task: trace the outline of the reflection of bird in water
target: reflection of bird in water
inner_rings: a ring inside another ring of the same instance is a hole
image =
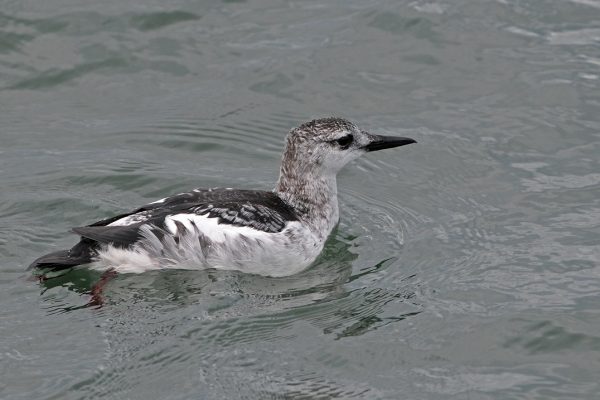
[[[30,267],[44,269],[59,270],[89,263],[92,269],[114,272],[140,272],[159,269],[201,269],[210,268],[239,271],[270,276],[285,276],[294,274],[306,268],[317,258],[339,218],[336,175],[347,162],[368,152],[415,143],[412,138],[379,136],[361,130],[349,121],[338,118],[326,118],[311,121],[301,125],[289,133],[281,164],[279,180],[273,191],[223,189],[197,189],[162,199],[141,207],[133,211],[100,221],[90,225],[73,229],[82,239],[71,249],[51,253],[35,260]]]

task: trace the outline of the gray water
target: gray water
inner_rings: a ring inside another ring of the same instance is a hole
[[[598,399],[600,393],[600,0],[409,1],[379,0],[194,2],[187,0],[156,1],[3,0],[0,6],[0,399]],[[32,279],[26,265],[43,253],[71,246],[76,239],[68,230],[174,193],[198,187],[224,186],[270,189],[276,177],[284,136],[290,128],[317,116],[345,116],[371,132],[415,137],[419,144],[371,154],[350,164],[339,176],[341,223],[314,267],[295,276],[276,279],[231,272],[171,271],[119,276],[106,286],[104,307],[86,307],[90,288],[100,276],[84,269],[41,284]]]

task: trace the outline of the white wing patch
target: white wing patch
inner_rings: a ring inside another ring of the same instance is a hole
[[[173,234],[177,234],[178,230],[177,226],[174,221],[176,221],[182,224],[187,231],[192,231],[195,229],[192,223],[195,214],[177,214],[175,215],[169,216],[165,218],[165,224],[170,232]],[[186,232],[180,232],[181,235]],[[197,227],[200,228],[200,226]]]
[[[138,223],[143,222],[149,219],[150,215],[150,211],[143,211],[138,213],[127,216],[117,220],[107,225],[108,226],[126,226]]]
[[[165,218],[165,224],[170,233],[174,235],[185,233],[186,232],[178,232],[177,222],[184,226],[186,230],[192,232],[197,230],[208,239],[213,242],[222,243],[235,237],[246,236],[244,237],[255,239],[269,240],[273,237],[272,233],[262,231],[249,227],[242,226],[242,227],[229,224],[220,224],[217,217],[210,218],[205,215],[189,214],[176,214]]]
[[[166,198],[167,199],[169,198],[167,197],[160,199],[152,202],[148,204],[157,204],[165,202]]]

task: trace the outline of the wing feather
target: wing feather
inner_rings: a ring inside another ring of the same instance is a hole
[[[193,213],[211,218],[217,218],[219,224],[247,227],[270,233],[281,232],[289,220],[298,220],[292,209],[273,192],[246,190],[214,189],[196,189],[192,191],[168,197],[160,201],[145,205],[129,213],[122,214],[96,222],[88,226],[72,228],[72,231],[80,236],[101,244],[110,244],[121,247],[127,247],[139,241],[142,237],[141,226],[151,226],[154,231],[159,232],[168,231],[166,217],[182,213]]]
[[[126,247],[138,241],[141,237],[140,224],[124,226],[92,226],[71,228],[73,232],[81,236],[102,244],[110,244],[121,247]]]

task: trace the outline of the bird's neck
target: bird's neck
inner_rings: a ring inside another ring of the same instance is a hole
[[[339,216],[337,197],[337,185],[335,173],[325,173],[312,169],[303,169],[286,168],[282,165],[275,191],[285,202],[294,208],[299,219],[310,227],[317,234],[326,238],[338,222]]]

